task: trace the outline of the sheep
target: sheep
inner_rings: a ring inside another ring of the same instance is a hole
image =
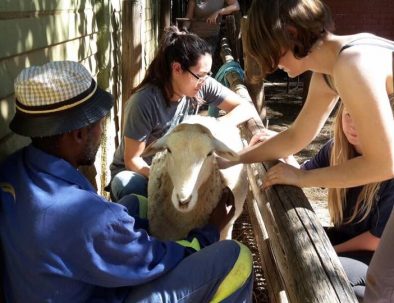
[[[148,218],[152,235],[162,240],[178,240],[184,238],[191,229],[204,226],[208,222],[209,216],[219,201],[224,187],[228,186],[234,194],[235,208],[234,216],[227,226],[221,231],[221,239],[231,239],[233,224],[242,212],[248,188],[245,167],[241,164],[223,170],[219,170],[214,153],[229,160],[238,159],[237,151],[243,149],[243,142],[238,128],[215,118],[195,115],[187,118],[164,136],[148,146],[143,153],[144,156],[156,154],[152,162],[148,186]]]

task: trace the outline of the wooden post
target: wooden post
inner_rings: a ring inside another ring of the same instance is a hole
[[[247,50],[244,50],[244,67],[246,76],[245,82],[251,96],[253,102],[257,110],[260,115],[260,117],[265,118],[266,114],[264,106],[264,80],[259,78],[260,71],[257,63],[254,59],[247,54]],[[244,40],[246,28],[245,27],[248,18],[244,16],[241,21],[242,42]]]
[[[261,190],[260,186],[267,170],[276,163],[272,162],[262,164],[252,164],[248,169],[248,176],[256,201],[256,206],[252,215],[261,215],[270,240],[273,257],[280,275],[279,279],[283,284],[290,302],[301,303],[301,302],[324,303],[358,302],[351,287],[339,260],[328,238],[317,217],[301,189],[293,186],[276,185],[265,191]]]
[[[141,81],[142,69],[142,42],[141,29],[143,20],[142,19],[142,4],[141,0],[123,0],[122,7],[122,112],[123,112],[124,106],[129,97],[130,97],[132,88],[138,85]],[[122,115],[122,126],[124,119],[123,114]]]
[[[171,0],[161,0],[160,3],[160,25],[159,38],[161,38],[165,28],[169,27],[171,23]]]
[[[238,41],[238,33],[236,25],[235,17],[233,14],[231,15],[226,16],[225,21],[226,31],[226,35],[229,40],[230,47],[235,60],[239,62],[239,51],[238,46],[239,48]]]
[[[231,72],[226,73],[225,77],[229,84],[229,88],[239,95],[244,99],[250,101],[253,105],[252,99],[250,96],[247,88],[237,72],[229,71]],[[224,63],[229,63],[227,62],[235,61],[227,38],[222,38],[220,46],[221,48],[220,54],[222,59]],[[256,126],[263,127],[263,124],[257,110],[254,117],[247,122],[247,127],[252,127]]]

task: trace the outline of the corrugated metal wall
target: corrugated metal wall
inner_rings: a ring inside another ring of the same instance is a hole
[[[29,140],[12,133],[9,129],[8,125],[14,113],[14,101],[13,82],[18,73],[25,67],[33,65],[40,65],[46,62],[56,60],[72,60],[80,62],[91,71],[101,87],[113,93],[118,105],[108,121],[101,149],[98,154],[95,168],[86,170],[91,178],[97,170],[96,184],[101,193],[103,185],[108,182],[108,167],[111,161],[115,147],[115,137],[119,135],[120,129],[117,118],[121,115],[122,109],[121,102],[122,86],[121,82],[122,42],[122,8],[123,2],[130,1],[141,6],[141,17],[143,21],[141,28],[141,44],[143,63],[140,67],[144,70],[151,60],[157,45],[159,5],[161,1],[147,0],[141,1],[119,0],[0,0],[0,157],[0,161],[17,149],[27,144]]]

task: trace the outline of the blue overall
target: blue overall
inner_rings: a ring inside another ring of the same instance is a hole
[[[10,156],[0,167],[0,234],[4,257],[5,270],[3,274],[6,302],[188,302],[250,302],[252,291],[252,263],[250,251],[244,246],[234,241],[218,241],[219,233],[215,226],[208,226],[191,232],[186,239],[179,242],[159,241],[148,234],[148,221],[143,218],[146,211],[146,200],[133,195],[123,198],[121,203],[112,203],[98,195],[84,176],[66,161],[48,154],[30,145]]]

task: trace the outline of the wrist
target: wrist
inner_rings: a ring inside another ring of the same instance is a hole
[[[221,8],[218,12],[219,17],[220,16],[224,14],[224,8]]]

